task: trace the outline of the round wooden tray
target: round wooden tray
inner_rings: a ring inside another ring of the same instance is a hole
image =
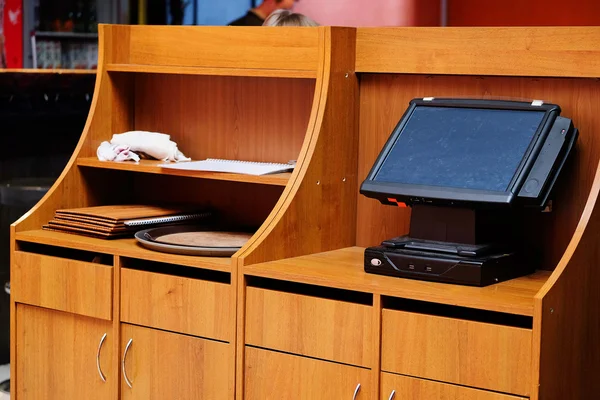
[[[212,228],[204,226],[186,225],[175,225],[166,227],[152,228],[136,232],[135,237],[138,242],[145,247],[157,251],[185,255],[208,256],[227,257],[232,255],[240,249],[250,238],[254,234],[245,232],[236,232],[216,230]]]

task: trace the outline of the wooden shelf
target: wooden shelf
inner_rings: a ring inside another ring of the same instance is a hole
[[[242,68],[220,68],[198,67],[174,66],[147,65],[139,64],[107,64],[106,70],[110,72],[152,73],[165,74],[196,75],[244,76],[249,77],[297,78],[312,79],[316,78],[316,71],[310,70],[264,69]]]
[[[292,173],[286,173],[266,175],[259,176],[239,174],[192,171],[180,170],[158,167],[165,162],[154,160],[142,160],[138,163],[130,162],[122,162],[100,161],[95,157],[87,157],[77,159],[77,165],[81,167],[99,168],[117,170],[146,173],[174,176],[181,176],[194,178],[219,180],[281,186],[286,186]]]
[[[101,239],[72,234],[42,230],[35,230],[31,231],[20,232],[16,234],[16,240],[20,241],[75,249],[147,260],[174,264],[225,272],[231,272],[232,259],[228,257],[210,257],[188,256],[163,253],[147,249],[138,244],[136,240],[132,238],[124,239]]]
[[[378,294],[452,305],[529,316],[533,316],[534,297],[550,276],[551,271],[539,271],[529,276],[523,277],[481,288],[390,277],[365,273],[363,267],[364,248],[353,247],[338,250],[244,267],[244,274],[248,275],[365,292],[372,292]]]

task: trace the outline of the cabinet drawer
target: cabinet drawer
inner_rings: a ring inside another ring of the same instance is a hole
[[[525,400],[525,398],[491,392],[443,383],[387,373],[381,373],[381,392],[380,396],[381,400],[414,400],[433,399],[456,400]]]
[[[112,267],[104,265],[17,251],[13,253],[14,261],[14,275],[11,280],[15,302],[38,306],[108,320],[112,320]]]
[[[232,290],[229,284],[129,269],[121,269],[121,321],[139,325],[231,342],[233,338],[234,316],[232,306]]]
[[[402,374],[526,396],[529,394],[532,331],[526,329],[478,322],[384,309],[382,317],[382,370]]]
[[[371,327],[372,307],[365,305],[258,288],[247,287],[246,308],[246,344],[330,360],[360,366],[370,366],[370,359],[372,334]]]
[[[264,350],[246,347],[244,396],[244,400],[331,400],[335,399],[362,400],[367,400],[371,398],[370,376],[371,371],[367,369],[356,367]],[[357,395],[353,397],[359,385]]]

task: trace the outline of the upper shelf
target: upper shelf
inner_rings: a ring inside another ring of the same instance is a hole
[[[353,247],[328,252],[260,264],[245,266],[243,272],[247,275],[286,280],[350,290],[369,292],[384,295],[445,304],[527,316],[533,316],[534,298],[550,276],[551,271],[538,271],[531,275],[485,287],[462,286],[392,277],[367,273],[364,270],[364,248]]]
[[[271,69],[247,68],[221,68],[201,67],[179,66],[146,65],[140,64],[107,64],[106,71],[112,72],[149,73],[191,75],[206,75],[229,76],[264,77],[291,78],[315,79],[317,74],[315,70]]]
[[[228,257],[207,257],[178,255],[159,252],[147,249],[138,244],[136,240],[132,238],[126,239],[102,239],[66,233],[43,230],[31,230],[17,233],[15,237],[17,241],[29,242],[95,252],[141,259],[146,260],[180,265],[226,272],[231,272],[232,259]]]
[[[142,160],[138,163],[130,162],[122,162],[100,161],[95,157],[77,158],[77,165],[81,167],[87,167],[126,171],[148,173],[175,176],[181,176],[194,178],[219,180],[281,186],[286,186],[291,176],[291,173],[283,173],[257,176],[253,175],[238,174],[180,170],[160,167],[159,165],[164,163],[163,161],[153,160]]]

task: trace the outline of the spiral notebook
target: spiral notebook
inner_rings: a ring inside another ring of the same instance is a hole
[[[192,213],[182,214],[164,217],[147,218],[143,219],[139,219],[124,221],[125,227],[135,227],[151,225],[162,224],[170,224],[180,222],[185,222],[208,218],[208,217],[212,216],[212,212],[202,212],[200,213]]]
[[[269,163],[233,160],[217,159],[205,159],[207,160],[176,163],[170,164],[161,164],[160,167],[173,169],[193,171],[220,172],[253,175],[263,175],[287,172],[294,170],[295,162],[291,162],[287,164],[277,163]]]

